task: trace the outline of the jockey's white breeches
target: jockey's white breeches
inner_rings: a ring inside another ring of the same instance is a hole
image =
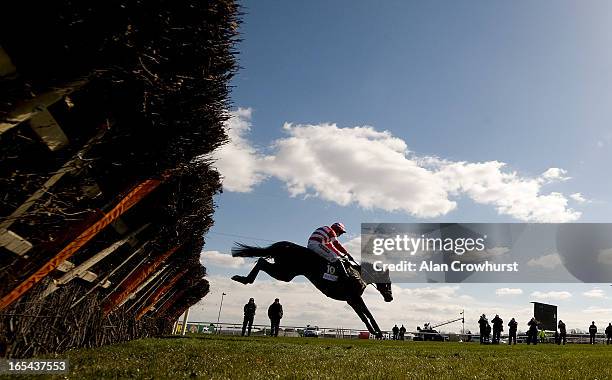
[[[309,242],[307,247],[315,252],[320,256],[327,260],[328,262],[332,263],[338,260],[339,258],[338,254],[333,250],[323,244],[316,242]]]

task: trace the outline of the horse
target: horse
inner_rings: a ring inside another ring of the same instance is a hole
[[[299,275],[303,275],[320,291],[328,297],[333,299],[347,302],[363,322],[370,333],[378,338],[382,338],[382,332],[363,300],[362,295],[367,285],[373,284],[381,294],[386,303],[393,300],[389,271],[375,271],[371,263],[363,262],[360,271],[351,266],[347,268],[351,275],[341,275],[341,271],[336,271],[333,266],[313,251],[305,247],[286,241],[281,241],[266,247],[254,247],[238,243],[236,247],[232,249],[232,257],[260,257],[251,271],[247,276],[234,275],[231,279],[244,284],[250,284],[254,282],[259,271],[263,271],[275,279],[284,282],[289,282]],[[273,258],[273,262],[268,261]]]

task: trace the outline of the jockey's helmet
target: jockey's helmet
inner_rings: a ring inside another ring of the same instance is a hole
[[[339,222],[335,222],[331,227],[338,235],[345,233],[346,233],[346,229],[343,223]]]

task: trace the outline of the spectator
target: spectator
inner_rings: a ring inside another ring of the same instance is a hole
[[[392,329],[392,334],[393,332],[392,339],[394,340],[398,340],[399,336],[399,329],[397,325],[395,325]]]
[[[508,344],[510,345],[512,344],[516,345],[516,341],[517,331],[518,324],[514,318],[512,318],[508,324],[509,328],[509,335]]]
[[[597,328],[594,321],[593,321],[591,325],[589,327],[590,340],[590,344],[596,344],[595,339],[597,331]]]
[[[487,321],[486,328],[486,332],[485,339],[486,337],[486,342],[489,343],[491,342],[491,330],[492,330],[491,326]]]
[[[545,343],[546,337],[546,333],[544,329],[541,329],[539,333],[539,337],[540,343]]]
[[[605,330],[606,338],[606,344],[608,345],[612,343],[612,323],[609,323]]]
[[[488,321],[485,314],[482,314],[478,322],[479,326],[480,338],[480,344],[484,344],[485,343],[486,333],[488,322]]]
[[[257,306],[254,302],[254,298],[250,298],[247,304],[244,305],[244,315],[242,331],[242,336],[245,336],[245,332],[248,325],[248,331],[247,336],[250,336],[251,331],[254,318],[256,311]]]
[[[278,298],[276,298],[273,304],[270,305],[268,309],[268,316],[271,322],[271,330],[270,335],[277,338],[280,322],[283,316],[283,309],[280,303]]]
[[[501,335],[501,331],[503,331],[503,320],[498,316],[500,315],[496,315],[492,320],[493,326],[493,334],[492,343],[495,344],[499,344],[500,339]]]
[[[406,334],[406,329],[402,323],[401,329],[400,327],[399,332],[399,339],[403,341],[404,340],[405,332]]]
[[[566,331],[566,327],[565,323],[561,320],[560,319],[558,324],[559,334],[559,342],[556,344],[561,344],[562,342],[564,346],[566,343],[566,337],[567,333]]]
[[[527,344],[534,343],[532,344],[537,345],[538,339],[538,322],[533,316],[530,321],[528,323],[529,329],[527,333]]]

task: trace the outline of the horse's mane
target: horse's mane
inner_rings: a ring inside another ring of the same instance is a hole
[[[361,275],[363,279],[366,283],[389,283],[391,282],[388,271],[381,272],[374,270],[373,264],[367,261],[361,262]]]

